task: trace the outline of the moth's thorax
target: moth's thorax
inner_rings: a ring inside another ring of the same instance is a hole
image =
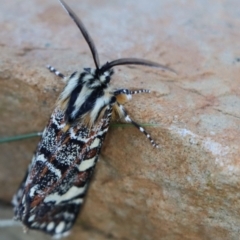
[[[87,84],[87,85],[89,88],[104,87],[106,88],[108,85],[111,79],[111,75],[113,74],[113,70],[112,69],[102,72],[100,68],[100,70],[96,69],[88,68],[84,68],[83,77],[82,79],[83,83]]]
[[[68,79],[65,87],[59,98],[57,105],[61,106],[64,110],[66,114],[66,119],[68,122],[72,122],[80,118],[87,117],[91,123],[94,123],[98,117],[101,111],[108,105],[113,103],[116,99],[111,89],[109,84],[111,79],[111,75],[113,74],[113,70],[109,70],[102,72],[100,70],[88,68],[85,68],[83,72],[73,72]]]
[[[60,96],[60,100],[63,100],[70,96],[74,90],[78,87],[83,86],[85,85],[87,89],[106,88],[107,88],[111,79],[111,75],[113,74],[113,70],[111,69],[104,72],[102,72],[98,70],[90,68],[84,68],[84,71],[80,72],[81,71],[77,71],[71,74],[67,81],[65,88],[61,94]]]

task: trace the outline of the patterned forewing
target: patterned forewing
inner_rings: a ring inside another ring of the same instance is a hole
[[[16,218],[21,220],[28,228],[40,229],[54,236],[60,236],[71,228],[76,219],[88,187],[88,184],[91,177],[101,149],[102,142],[108,129],[112,110],[109,105],[104,111],[103,117],[95,124],[90,128],[80,123],[74,124],[64,131],[66,126],[64,112],[57,108],[52,115],[48,125],[44,131],[43,136],[31,165],[28,175],[15,197],[16,201],[15,214]]]

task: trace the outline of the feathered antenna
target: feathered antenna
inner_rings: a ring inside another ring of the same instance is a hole
[[[86,29],[82,22],[70,8],[63,0],[59,0],[59,1],[63,7],[67,12],[76,24],[80,30],[82,32],[83,36],[87,42],[91,51],[96,68],[97,69],[99,69],[100,64],[97,50],[93,41]]]
[[[164,70],[170,71],[176,73],[173,69],[170,68],[155,62],[143,59],[135,58],[122,58],[120,59],[114,60],[110,62],[108,62],[101,67],[100,71],[104,71],[103,72],[117,65],[143,65],[152,67],[156,67],[160,68]]]

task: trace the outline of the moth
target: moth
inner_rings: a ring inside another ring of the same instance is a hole
[[[141,131],[150,141],[154,148],[158,146],[145,129],[131,119],[124,108],[122,104],[131,98],[132,94],[145,93],[150,91],[143,89],[135,90],[131,90],[123,88],[115,89],[111,87],[110,83],[113,72],[113,67],[120,65],[134,64],[160,68],[165,70],[174,71],[169,68],[160,64],[150,61],[134,58],[123,58],[108,62],[101,66],[96,48],[93,41],[82,22],[63,0],[58,0],[78,27],[89,46],[95,66],[95,68],[85,68],[81,71],[76,71],[67,77],[57,71],[54,67],[48,66],[49,70],[64,80],[66,84],[57,101],[56,106],[43,133],[27,172],[17,192],[13,198],[14,211],[15,219],[21,221],[26,229],[31,229],[40,230],[56,238],[59,238],[67,235],[75,222],[82,204],[101,149],[104,138],[108,130],[110,121],[117,118],[127,122],[131,123]]]

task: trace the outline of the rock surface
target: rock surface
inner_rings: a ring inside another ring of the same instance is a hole
[[[198,240],[203,239],[232,240],[239,239],[240,227],[240,49],[240,0],[158,1],[124,1],[69,0],[67,2],[82,19],[94,40],[99,52],[101,63],[118,58],[129,56],[149,59],[169,66],[177,71],[178,75],[154,69],[142,67],[116,67],[115,76],[112,82],[114,86],[130,88],[146,88],[152,90],[152,94],[135,96],[126,106],[133,119],[140,123],[151,123],[145,128],[160,145],[160,149],[153,149],[143,134],[131,126],[113,125],[108,134],[102,150],[102,154],[82,212],[72,233],[67,239],[129,239]],[[54,103],[63,87],[63,83],[46,70],[45,65],[50,63],[65,74],[84,67],[94,67],[90,52],[79,31],[57,1],[33,0],[28,2],[9,0],[1,3],[0,14],[0,47],[1,51],[0,72],[0,137],[10,136],[42,130],[54,107]],[[0,201],[9,203],[21,180],[39,139],[0,144]],[[0,228],[0,233],[7,239],[25,239],[24,235],[18,238],[14,234],[16,226],[11,228]],[[4,219],[11,215],[0,210],[0,218]],[[31,233],[30,239],[35,239],[35,233]]]

